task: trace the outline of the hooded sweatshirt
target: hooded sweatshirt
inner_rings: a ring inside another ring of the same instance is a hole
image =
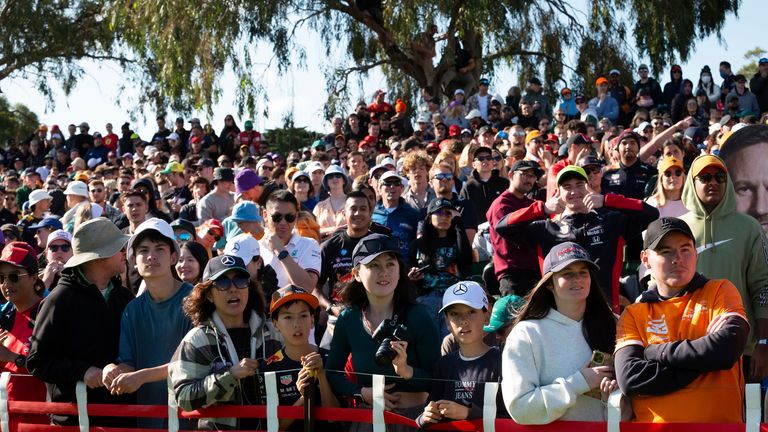
[[[697,271],[712,279],[727,279],[735,285],[741,295],[751,330],[745,354],[750,355],[754,349],[757,333],[756,319],[768,319],[768,310],[764,290],[768,285],[768,244],[760,226],[756,220],[749,216],[736,211],[735,191],[729,175],[726,185],[723,199],[711,213],[707,213],[695,190],[694,176],[688,176],[682,192],[682,200],[689,212],[681,217],[690,227],[695,237],[698,255]]]

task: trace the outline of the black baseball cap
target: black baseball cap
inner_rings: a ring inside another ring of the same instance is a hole
[[[473,158],[477,157],[480,152],[484,152],[489,154],[490,155],[494,154],[493,153],[493,151],[491,148],[483,146],[480,146],[475,150],[473,154]]]
[[[386,253],[393,253],[399,256],[400,254],[398,246],[394,238],[380,234],[371,234],[361,239],[355,247],[353,251],[353,266],[356,267],[361,264],[368,264],[380,255]]]
[[[176,219],[170,223],[170,227],[174,229],[178,229],[183,230],[195,236],[196,232],[194,224],[188,220],[184,219]]]
[[[246,268],[242,258],[230,255],[220,255],[209,260],[204,270],[202,280],[215,280],[230,270],[234,270],[239,272],[245,276],[250,278],[250,275]]]
[[[648,225],[643,245],[643,249],[655,249],[664,236],[671,232],[679,232],[685,235],[695,242],[695,238],[688,224],[684,221],[678,218],[670,217],[664,217],[654,221]]]
[[[511,172],[526,170],[534,170],[536,176],[538,177],[542,175],[543,171],[538,163],[528,160],[520,160],[515,162],[511,168]]]
[[[579,160],[578,165],[583,168],[589,166],[602,166],[604,165],[604,161],[600,159],[593,155],[589,155]]]
[[[215,161],[205,158],[199,160],[196,165],[198,167],[215,167],[216,165]]]
[[[445,208],[458,212],[458,210],[454,204],[450,200],[443,198],[434,198],[429,204],[427,210],[427,214],[431,215],[433,213],[440,209]]]

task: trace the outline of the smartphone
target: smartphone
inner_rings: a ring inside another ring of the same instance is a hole
[[[418,268],[417,267],[417,272],[421,273],[422,272],[430,268],[431,266],[431,264],[429,264],[422,267]]]
[[[603,352],[598,350],[593,350],[591,359],[589,367],[604,366],[609,366],[614,367],[614,356]]]

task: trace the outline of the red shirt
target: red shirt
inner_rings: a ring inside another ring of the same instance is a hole
[[[117,151],[117,149],[119,138],[116,134],[112,133],[113,134],[108,134],[103,136],[103,146],[107,148],[108,150],[113,151]]]
[[[24,311],[16,311],[13,327],[5,333],[5,337],[2,341],[3,346],[12,352],[26,356],[28,355],[30,345],[29,341],[32,334],[34,321],[32,317],[40,305],[40,300],[36,304]],[[8,385],[9,400],[36,401],[46,401],[46,386],[41,380],[32,377],[12,378]],[[21,415],[13,417],[24,423],[46,424],[50,420],[44,415]],[[24,367],[17,367],[14,362],[8,362],[3,365],[2,372],[9,372],[20,375],[29,375],[29,371]]]
[[[369,105],[367,109],[371,113],[389,113],[393,112],[393,107],[389,104],[385,102],[378,104],[374,102]]]
[[[495,275],[500,278],[516,270],[528,270],[539,271],[537,253],[535,248],[522,239],[513,239],[505,238],[497,233],[494,227],[508,214],[531,205],[535,201],[527,197],[517,198],[511,191],[505,190],[494,200],[486,214],[487,219],[491,226],[490,237],[494,253],[493,258]]]
[[[253,130],[249,131],[243,131],[237,136],[241,146],[244,145],[250,147],[252,146],[255,153],[259,154],[261,140],[261,136],[260,132]]]

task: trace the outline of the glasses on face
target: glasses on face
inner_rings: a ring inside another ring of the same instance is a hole
[[[434,179],[443,180],[452,180],[454,179],[454,175],[451,173],[438,173],[433,176]]]
[[[696,176],[696,178],[700,183],[706,184],[710,182],[714,178],[718,184],[724,184],[727,180],[727,174],[723,172],[719,172],[714,174],[709,173]]]
[[[400,182],[386,182],[382,184],[384,187],[393,188],[398,187],[402,187],[402,183]]]
[[[62,253],[67,253],[71,251],[71,245],[67,244],[62,244],[64,245],[49,245],[48,248],[51,252],[55,253],[59,251],[64,252]]]
[[[94,188],[96,189],[92,189],[91,188],[90,193],[101,193],[105,190],[101,188]]]
[[[297,215],[294,213],[283,214],[277,213],[273,213],[270,217],[273,223],[278,224],[276,223],[280,223],[284,218],[287,223],[292,223],[296,221]]]
[[[186,232],[182,232],[175,235],[176,240],[182,242],[187,242],[191,240],[192,239],[192,235],[190,233]]]
[[[223,292],[229,290],[231,286],[233,286],[238,289],[244,289],[248,288],[249,282],[249,278],[242,276],[236,276],[231,278],[225,277],[220,277],[214,281],[214,287],[218,290]]]
[[[0,284],[4,284],[6,280],[8,280],[13,283],[18,283],[21,276],[28,276],[28,273],[11,273],[9,274],[0,274]]]
[[[601,173],[601,169],[596,167],[593,167],[589,168],[585,168],[585,171],[589,174],[599,174]]]
[[[683,173],[682,170],[678,169],[674,170],[665,171],[664,174],[665,177],[669,178],[673,176],[678,177],[682,176]]]
[[[261,169],[267,171],[271,171],[275,168],[272,166],[268,166],[265,165],[261,166]]]
[[[474,158],[475,161],[484,162],[488,162],[494,159],[494,157],[490,156],[479,156]]]
[[[219,235],[216,231],[212,230],[209,229],[207,233],[207,234],[215,239],[215,241],[219,241],[221,239],[221,235]]]
[[[295,180],[294,179],[294,183],[310,183],[310,180],[304,177],[300,177]]]
[[[331,174],[327,175],[327,179],[331,180],[336,179],[343,179],[344,176],[343,175],[338,173],[333,173],[335,174]]]

